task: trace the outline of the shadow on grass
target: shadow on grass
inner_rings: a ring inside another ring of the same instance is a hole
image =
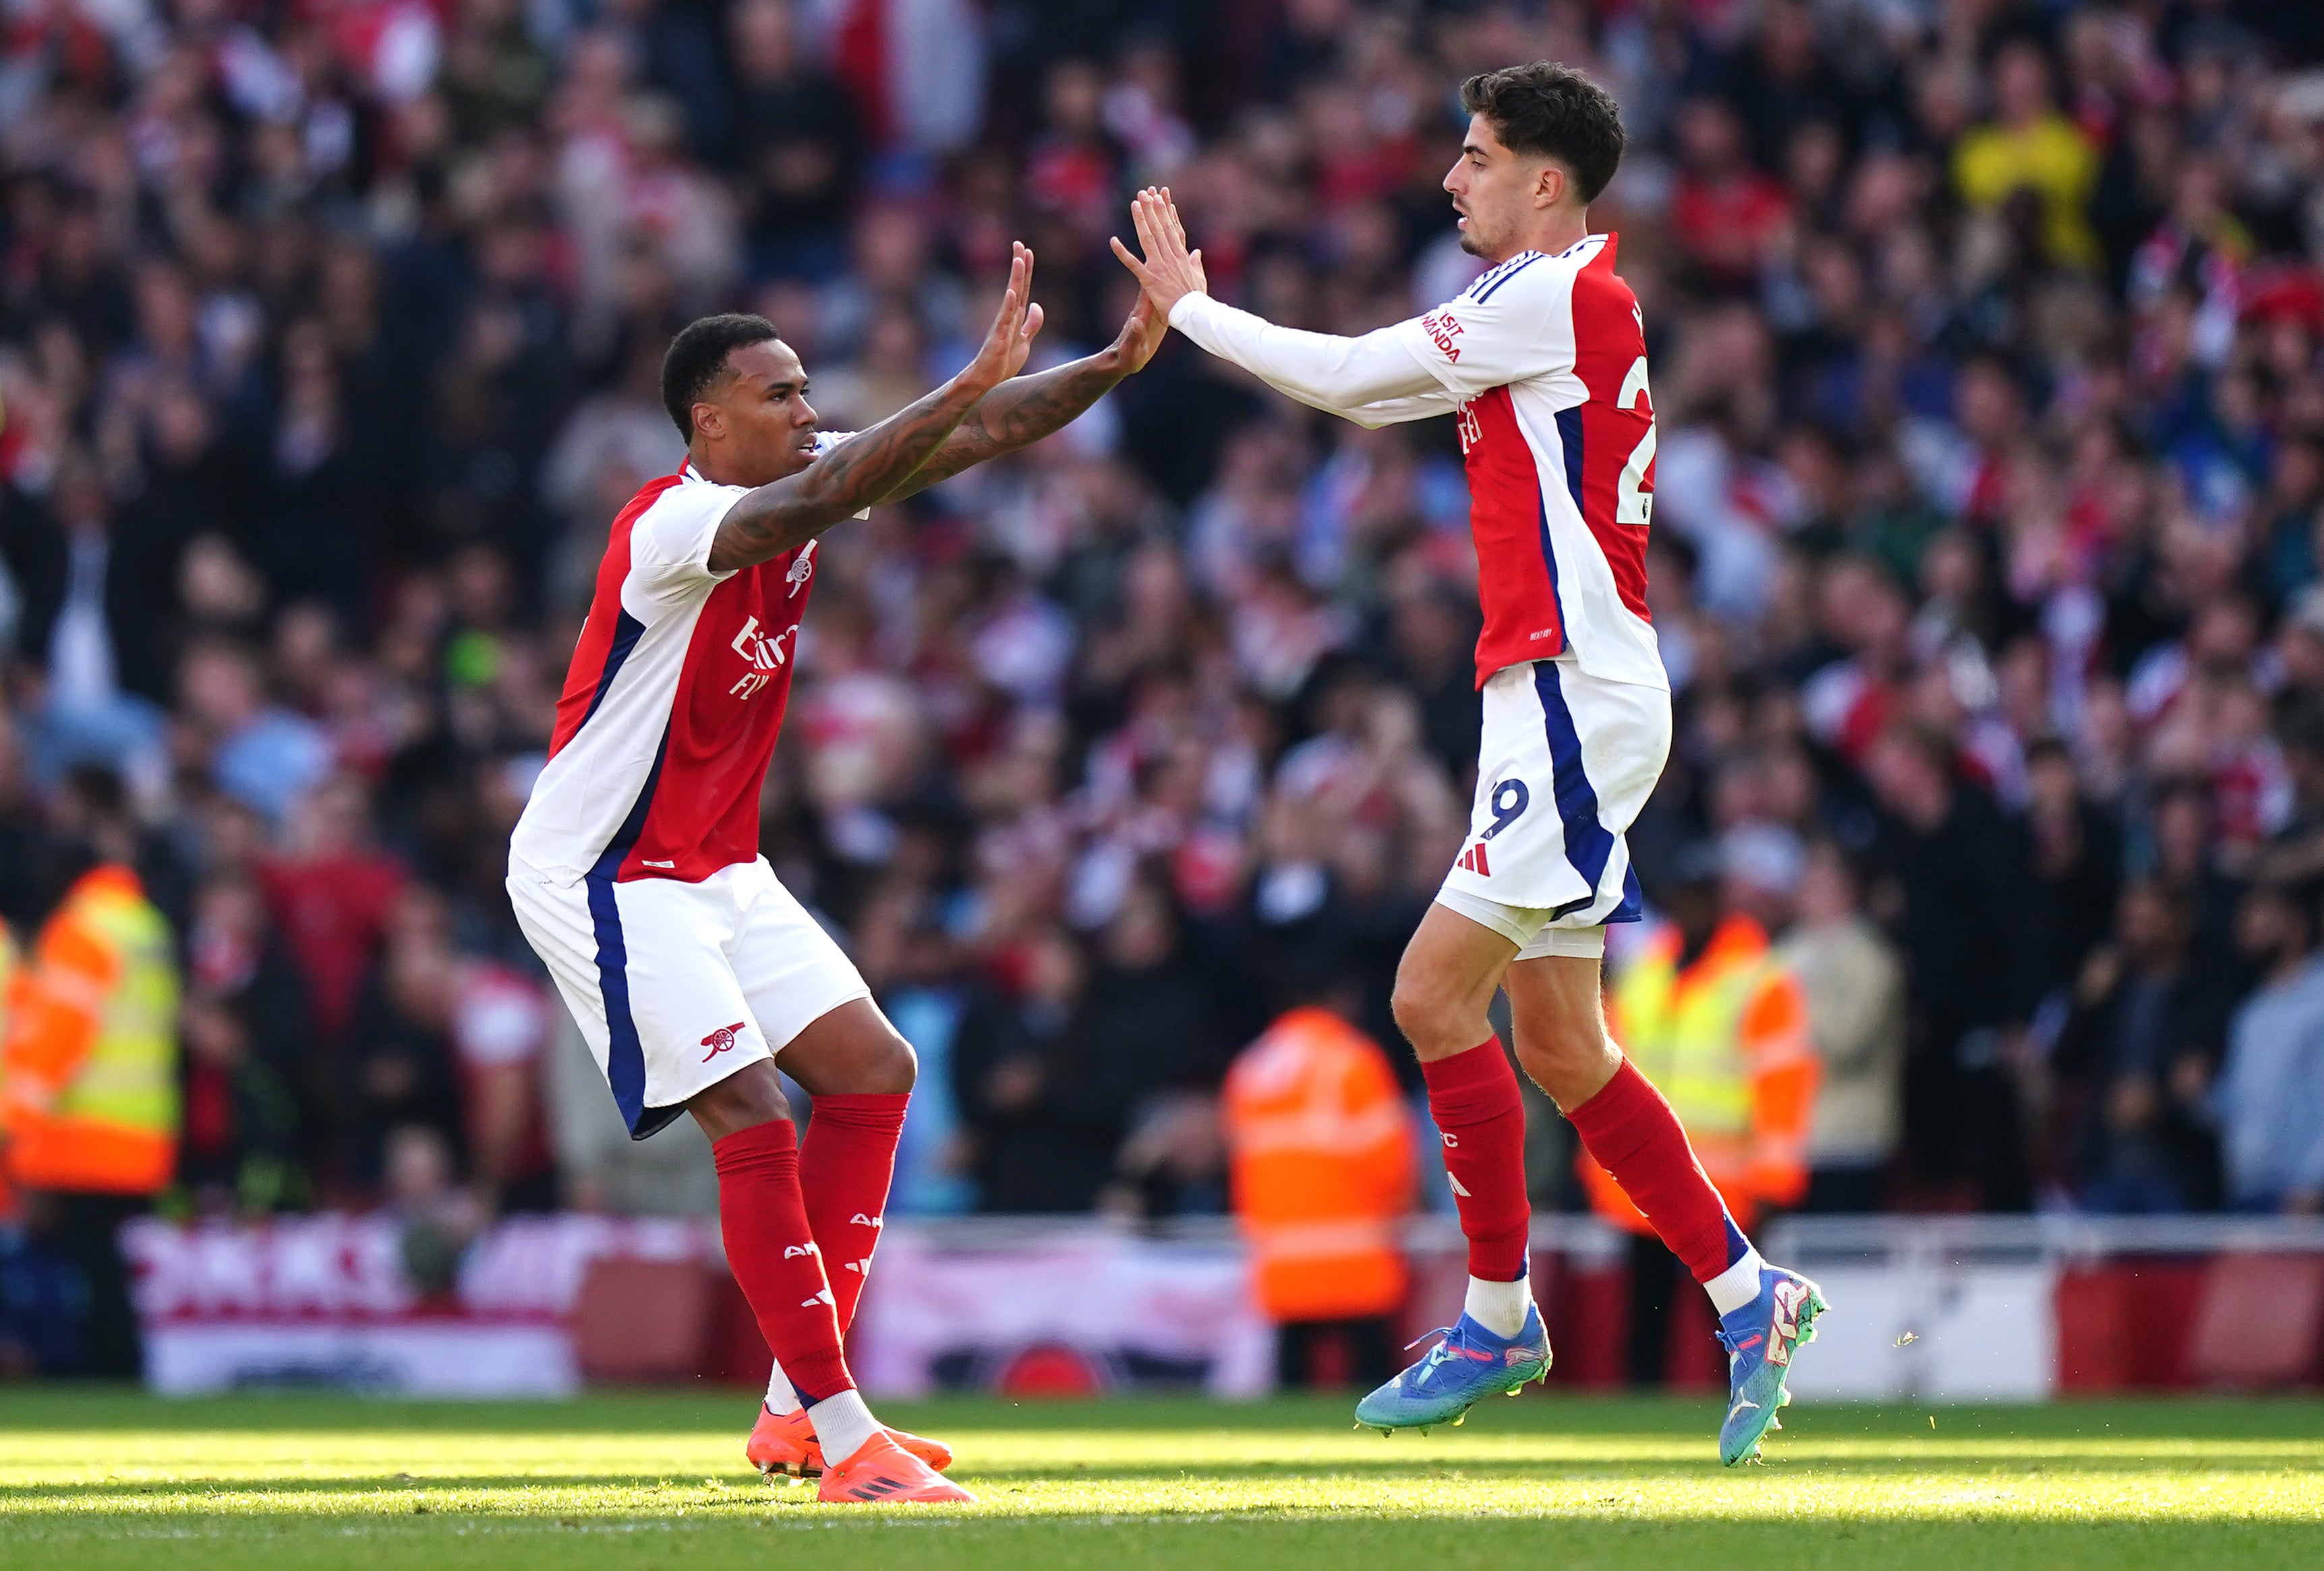
[[[100,1571],[317,1571],[356,1565],[372,1571],[640,1571],[642,1566],[752,1566],[793,1553],[825,1571],[1181,1571],[1190,1562],[1243,1571],[1456,1563],[1466,1571],[1539,1571],[1545,1566],[1599,1571],[1730,1571],[1738,1564],[1877,1567],[1883,1571],[2181,1571],[2190,1565],[2232,1566],[2237,1571],[2315,1571],[2324,1532],[2312,1525],[2241,1521],[2166,1522],[2038,1520],[1622,1520],[1587,1517],[1385,1518],[1254,1513],[1061,1518],[917,1515],[910,1511],[707,1513],[675,1521],[625,1522],[569,1514],[495,1518],[453,1514],[362,1519],[51,1518],[24,1522],[14,1543],[37,1564]]]
[[[567,1401],[486,1402],[405,1400],[303,1391],[165,1400],[123,1388],[46,1386],[0,1391],[0,1437],[12,1431],[266,1432],[271,1433],[400,1431],[449,1434],[649,1435],[746,1433],[755,1405],[752,1391],[702,1387],[683,1391],[598,1391]],[[1800,1413],[1825,1438],[1926,1437],[1933,1412],[1946,1438],[2003,1434],[2015,1438],[2324,1440],[2324,1403],[2311,1394],[2264,1400],[2172,1397],[2065,1401],[2043,1406],[1855,1404],[1801,1399]],[[1025,1403],[973,1396],[878,1404],[890,1421],[939,1435],[951,1430],[1133,1432],[1343,1432],[1350,1428],[1350,1397],[1296,1395],[1241,1404],[1171,1397]],[[1719,1407],[1703,1399],[1589,1394],[1554,1390],[1491,1405],[1492,1433],[1698,1437],[1716,1431]]]
[[[108,1480],[86,1483],[0,1486],[0,1520],[18,1523],[38,1515],[101,1514],[108,1503],[130,1504],[142,1498],[260,1494],[337,1498],[351,1509],[410,1510],[415,1503],[437,1506],[444,1496],[504,1491],[601,1489],[650,1497],[607,1509],[628,1516],[653,1510],[652,1495],[665,1495],[689,1510],[709,1505],[760,1505],[792,1495],[812,1498],[812,1491],[781,1490],[755,1479],[721,1480],[716,1487],[696,1480],[679,1483],[667,1475],[576,1473],[549,1474],[383,1475],[333,1477],[260,1477],[179,1476],[154,1481]],[[532,1515],[521,1505],[462,1503],[458,1510],[467,1515]]]

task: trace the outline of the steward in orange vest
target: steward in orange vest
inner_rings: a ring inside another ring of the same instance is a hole
[[[5,919],[0,919],[0,1044],[5,1044],[16,983],[19,958],[13,933]],[[0,1134],[0,1221],[13,1220],[17,1214],[14,1188],[7,1180],[5,1156],[5,1134]]]
[[[0,1049],[0,1166],[22,1197],[29,1224],[80,1271],[88,1293],[87,1319],[78,1329],[74,1369],[101,1377],[134,1378],[142,1369],[140,1340],[118,1236],[120,1226],[174,1178],[180,1108],[176,1070],[179,978],[169,926],[127,866],[103,863],[74,883],[18,968],[9,992]]]
[[[1232,1206],[1250,1245],[1256,1295],[1265,1313],[1285,1329],[1282,1360],[1286,1376],[1327,1372],[1361,1384],[1378,1365],[1384,1379],[1393,1345],[1388,1319],[1402,1307],[1408,1281],[1397,1229],[1413,1205],[1417,1178],[1412,1119],[1387,1056],[1374,1041],[1330,1008],[1305,1003],[1282,1015],[1233,1062],[1224,1083],[1222,1120],[1230,1153]],[[1316,1371],[1305,1355],[1326,1327],[1351,1345],[1338,1370]]]
[[[0,1048],[0,1127],[9,1178],[26,1188],[150,1197],[167,1187],[173,1177],[179,1114],[176,1066],[179,981],[167,921],[147,900],[135,874],[124,867],[104,864],[77,880],[46,925],[14,985]]]

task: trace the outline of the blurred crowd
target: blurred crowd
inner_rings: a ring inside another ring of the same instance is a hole
[[[1354,334],[1437,304],[1474,276],[1437,185],[1458,149],[1462,75],[1541,56],[1587,68],[1620,100],[1631,152],[1594,212],[1644,310],[1658,426],[1651,601],[1677,711],[1671,765],[1632,842],[1651,901],[1692,887],[1774,938],[1823,1060],[1805,1203],[1848,1209],[2313,1209],[2324,1201],[2324,17],[2259,0],[1618,0],[1514,5],[1346,0],[18,0],[0,43],[0,911],[25,950],[89,865],[127,867],[173,936],[177,1160],[164,1204],[211,1214],[385,1202],[459,1229],[502,1207],[705,1206],[709,1167],[686,1128],[634,1149],[506,907],[503,865],[613,512],[681,455],[655,385],[669,334],[706,309],[762,310],[802,355],[827,428],[875,422],[964,363],[1019,237],[1036,250],[1046,363],[1109,340],[1132,297],[1106,245],[1136,185],[1169,183],[1221,296],[1288,325]],[[898,1194],[906,1211],[1206,1213],[1225,1204],[1221,1077],[1287,1003],[1322,999],[1384,1045],[1395,959],[1464,837],[1477,742],[1475,564],[1452,422],[1363,431],[1296,407],[1180,341],[1059,437],[828,535],[763,815],[765,855],[846,944],[924,1062]],[[1583,1204],[1558,1119],[1539,1104],[1538,1199]]]

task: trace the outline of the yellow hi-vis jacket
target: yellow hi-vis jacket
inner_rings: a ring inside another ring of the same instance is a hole
[[[1229,1150],[1233,1207],[1253,1251],[1255,1290],[1262,1309],[1277,1323],[1352,1318],[1392,1312],[1404,1301],[1407,1274],[1395,1229],[1413,1204],[1416,1178],[1412,1121],[1386,1055],[1368,1036],[1327,1010],[1305,1006],[1285,1014],[1236,1059],[1224,1082],[1222,1117]]]
[[[1803,991],[1754,919],[1735,914],[1722,922],[1702,954],[1682,970],[1677,962],[1682,939],[1674,928],[1661,931],[1617,982],[1609,1002],[1609,1024],[1617,1043],[1670,1102],[1700,1161],[1741,1228],[1751,1228],[1762,1205],[1795,1205],[1807,1186],[1806,1145],[1821,1067],[1813,1052]],[[1633,1231],[1647,1231],[1647,1223],[1612,1178],[1583,1151],[1579,1164],[1593,1206],[1607,1219]]]
[[[0,1145],[10,1181],[28,1188],[150,1195],[168,1186],[173,1175],[180,1114],[175,1064],[179,982],[167,922],[149,901],[134,873],[118,866],[100,866],[76,882],[48,922],[13,985],[0,1049]]]

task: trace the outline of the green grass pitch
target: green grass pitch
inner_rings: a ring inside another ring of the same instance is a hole
[[[1351,1431],[1345,1400],[1286,1400],[1240,1407],[1154,1400],[1037,1405],[971,1400],[891,1409],[885,1417],[954,1441],[982,1505],[955,1511],[818,1506],[808,1491],[762,1485],[739,1455],[749,1395],[601,1395],[566,1404],[419,1405],[304,1395],[167,1402],[130,1393],[55,1390],[0,1394],[0,1567],[271,1571],[280,1567],[512,1571],[751,1566],[1232,1571],[1518,1566],[1555,1571],[1863,1565],[1879,1571],[2324,1566],[2324,1401],[2078,1402],[2043,1409],[1794,1406],[1764,1468],[1720,1469],[1712,1403],[1547,1396],[1488,1403],[1462,1428],[1392,1438]]]

